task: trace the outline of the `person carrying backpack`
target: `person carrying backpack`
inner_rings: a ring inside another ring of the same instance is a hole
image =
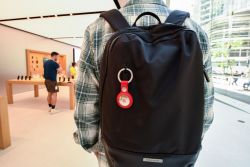
[[[194,21],[190,19],[189,13],[181,11],[171,11],[162,0],[121,0],[115,2],[117,6],[121,6],[120,10],[113,10],[102,13],[94,23],[88,26],[85,32],[81,57],[79,63],[79,74],[76,84],[76,109],[74,117],[77,129],[74,135],[76,141],[88,152],[94,152],[98,159],[99,166],[122,167],[193,167],[201,149],[201,142],[213,119],[213,110],[214,90],[212,82],[212,76],[211,57],[207,35]]]

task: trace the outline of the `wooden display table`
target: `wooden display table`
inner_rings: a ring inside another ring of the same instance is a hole
[[[8,102],[8,104],[13,104],[13,92],[12,88],[14,84],[25,85],[33,85],[34,87],[34,97],[38,97],[39,95],[39,85],[45,85],[44,80],[18,80],[14,79],[12,80],[8,80],[6,83],[6,87]],[[68,86],[69,88],[69,102],[70,110],[73,110],[75,106],[75,96],[74,87],[74,83],[70,82],[72,83],[64,82],[60,82],[59,84],[58,82],[58,86]]]
[[[10,146],[11,144],[10,131],[9,124],[8,111],[7,102],[6,98],[0,96],[0,149],[4,149]]]

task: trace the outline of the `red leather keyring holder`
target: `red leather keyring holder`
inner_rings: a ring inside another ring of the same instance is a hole
[[[131,70],[127,68],[124,68],[120,70],[118,74],[118,79],[121,85],[121,89],[119,94],[118,94],[116,99],[117,103],[118,106],[124,109],[129,109],[133,104],[133,98],[131,94],[129,92],[129,84],[132,80],[133,78],[133,74]],[[131,78],[127,81],[121,80],[120,77],[121,73],[126,70],[129,71],[131,75]]]

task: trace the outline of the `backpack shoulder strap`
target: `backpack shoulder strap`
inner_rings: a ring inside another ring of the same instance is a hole
[[[110,25],[114,31],[118,31],[123,29],[126,28],[130,27],[130,26],[127,21],[124,17],[117,9],[115,9],[105,12],[101,13],[100,17],[103,17]]]
[[[189,18],[190,16],[191,15],[187,12],[178,10],[173,10],[175,11],[172,11],[165,22],[166,23],[170,23],[178,25],[183,25],[184,21],[185,23],[186,18]]]

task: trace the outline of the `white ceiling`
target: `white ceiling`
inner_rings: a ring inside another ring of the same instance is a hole
[[[112,0],[0,0],[0,20],[17,18],[38,16],[55,15],[63,14],[78,13],[99,11],[103,11],[115,8],[115,6]],[[74,45],[81,46],[82,42],[82,39],[78,37],[82,37],[85,29],[87,25],[94,21],[100,14],[91,14],[89,15],[69,16],[61,17],[43,18],[26,20],[6,21],[0,23],[23,30],[47,37],[51,38]],[[67,37],[75,37],[77,38],[65,38]]]
[[[79,46],[81,45],[82,39],[76,38],[78,39],[68,39],[64,37],[82,37],[85,29],[87,25],[94,21],[99,15],[94,14],[96,15],[86,15],[62,17],[49,18],[26,20],[13,21],[3,22],[3,24],[21,29],[26,31],[35,33],[46,37],[53,38],[58,38],[55,40],[59,40],[65,42],[69,42],[69,43],[74,45]]]
[[[0,0],[0,19],[7,19],[20,17],[37,16],[53,14],[75,13],[80,12],[85,12],[102,10],[106,10],[112,8],[114,8],[113,1],[111,0]]]
[[[111,9],[115,7],[113,0],[0,0],[0,20],[32,17],[38,16],[55,15],[87,12],[104,11]],[[62,17],[58,17],[44,18],[24,20],[6,21],[0,23],[16,28],[40,35],[51,38],[80,47],[82,43],[82,38],[86,26],[92,22],[99,17],[99,14],[91,14],[87,15],[69,16]],[[190,9],[192,3],[199,1],[197,0],[189,0],[187,3],[183,4],[183,0],[170,0],[171,7],[174,9]]]

